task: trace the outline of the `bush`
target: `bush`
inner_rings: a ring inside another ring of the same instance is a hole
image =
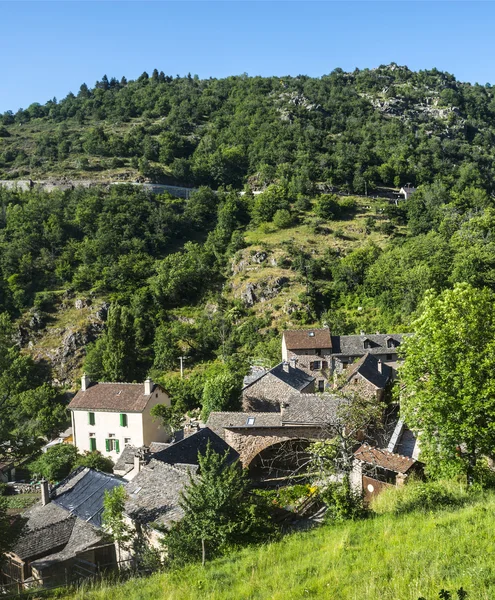
[[[336,522],[347,520],[355,520],[364,518],[367,512],[364,503],[363,495],[359,492],[352,489],[348,477],[345,477],[343,481],[339,483],[332,483],[320,494],[327,507],[326,519]]]
[[[286,229],[292,225],[293,219],[289,211],[285,209],[280,209],[276,211],[276,212],[273,218],[273,222],[276,227],[280,229]]]
[[[467,501],[469,497],[465,487],[455,483],[454,482],[432,482],[428,483],[416,482],[412,482],[403,487],[397,488],[393,488],[386,490],[374,499],[372,503],[372,509],[375,513],[380,514],[390,513],[397,514],[405,514],[415,511],[424,512],[428,512],[445,508],[451,508],[460,506]]]
[[[348,214],[352,213],[356,210],[357,206],[357,202],[356,202],[355,198],[350,197],[340,198],[339,203],[340,209],[342,213]]]
[[[341,207],[337,196],[333,194],[326,194],[321,196],[317,203],[315,207],[315,214],[319,217],[323,219],[328,220],[337,219],[341,214]]]

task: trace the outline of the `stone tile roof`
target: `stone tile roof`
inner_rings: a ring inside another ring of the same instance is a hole
[[[348,382],[357,372],[365,379],[378,389],[384,389],[392,375],[392,371],[390,367],[383,363],[382,364],[382,374],[379,370],[379,360],[370,354],[368,353],[352,365],[350,365],[345,373]]]
[[[118,458],[114,466],[114,472],[119,475],[126,474],[134,468],[134,459],[136,452],[138,452],[138,447],[126,444],[122,452]]]
[[[101,525],[104,491],[124,483],[118,478],[83,466],[74,471],[50,492],[51,502],[44,506],[39,502],[23,514],[25,521],[21,535],[12,551],[24,560],[45,554],[43,561],[57,561],[73,556],[77,552],[108,538],[98,529]]]
[[[324,328],[322,329],[292,330],[287,330],[283,332],[283,338],[285,341],[286,346],[289,350],[306,349],[332,348],[332,341],[329,328]]]
[[[415,465],[417,461],[409,457],[393,453],[387,450],[374,447],[367,444],[364,444],[353,454],[356,459],[371,465],[380,467],[398,473],[407,473],[408,470]]]
[[[294,389],[300,391],[313,382],[316,379],[299,368],[295,368],[288,364],[281,363],[268,371],[274,376]]]
[[[299,425],[308,424],[315,425],[336,424],[339,420],[338,412],[340,407],[348,401],[337,396],[329,394],[301,394],[291,396],[284,404],[282,410],[282,421],[283,425]]]
[[[124,481],[115,476],[85,467],[81,467],[74,471],[53,490],[50,495],[52,502],[86,522],[98,527],[102,526],[103,503],[105,492],[123,485]]]
[[[332,354],[346,356],[361,356],[366,353],[373,354],[392,354],[396,352],[396,348],[400,345],[405,334],[375,334],[371,335],[359,335],[337,336],[332,336]],[[370,348],[364,348],[364,343],[367,339],[370,343]],[[389,348],[387,343],[390,339],[395,347]]]
[[[224,454],[228,452],[230,463],[239,458],[239,454],[232,448],[216,433],[208,427],[205,427],[191,435],[186,437],[180,441],[170,445],[165,449],[153,454],[152,458],[168,464],[181,464],[198,465],[198,454],[205,454],[208,443],[211,445],[212,450],[220,454]]]
[[[188,470],[180,469],[152,458],[149,463],[145,465],[132,481],[126,485],[126,491],[128,495],[128,499],[125,505],[125,512],[131,519],[145,524],[155,522],[168,527],[183,517],[183,510],[180,506],[181,493],[189,484],[190,476],[195,477],[195,468],[191,466]]]
[[[69,540],[73,529],[76,518],[66,514],[66,518],[56,523],[53,523],[40,528],[28,531],[24,530],[19,540],[14,546],[13,551],[21,560],[28,560],[65,546]]]
[[[154,384],[151,395],[144,395],[144,383],[95,383],[90,385],[86,391],[79,390],[68,406],[69,410],[94,410],[128,412],[142,412],[145,408],[154,390],[157,386]]]
[[[235,428],[247,428],[282,427],[282,422],[281,413],[267,412],[253,412],[249,413],[243,412],[211,412],[207,421],[206,425],[219,436],[224,438],[224,429]],[[248,419],[254,419],[254,423],[248,424]]]

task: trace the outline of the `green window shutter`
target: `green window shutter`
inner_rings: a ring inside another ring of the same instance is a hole
[[[106,451],[109,452],[110,452],[110,439],[105,439],[105,443]]]
[[[119,440],[115,440],[115,449],[118,454],[120,451],[120,447]]]
[[[90,451],[96,451],[96,439],[94,438],[90,438]]]
[[[127,415],[125,414],[120,414],[120,426],[123,427],[127,427]]]
[[[88,412],[88,421],[90,425],[95,425],[95,416],[94,412]]]

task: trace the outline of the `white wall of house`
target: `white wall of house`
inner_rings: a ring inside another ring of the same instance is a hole
[[[74,436],[74,443],[80,452],[91,451],[91,437],[96,438],[96,450],[115,461],[127,444],[138,447],[144,445],[149,446],[152,441],[167,442],[170,437],[169,433],[162,427],[160,419],[154,420],[149,412],[153,406],[160,403],[170,406],[170,399],[167,394],[156,386],[143,412],[107,411],[92,411],[76,409],[72,410],[72,421]],[[114,447],[108,452],[106,448],[106,439],[113,439],[118,440],[119,452]],[[121,426],[121,414],[127,415],[127,426]],[[90,425],[89,412],[94,412],[94,425]]]

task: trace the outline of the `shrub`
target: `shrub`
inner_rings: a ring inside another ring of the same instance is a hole
[[[374,499],[372,503],[372,510],[378,514],[392,513],[397,514],[406,514],[414,511],[425,512],[459,506],[466,502],[469,497],[465,487],[455,483],[454,482],[432,482],[428,483],[416,482],[412,482],[403,487],[397,488],[393,488],[386,490]]]
[[[357,206],[357,202],[356,202],[355,198],[350,197],[340,198],[339,203],[340,209],[342,213],[348,214],[352,213],[356,210]]]
[[[332,483],[320,494],[327,507],[326,519],[333,521],[355,520],[366,517],[366,509],[364,503],[363,496],[360,492],[353,490],[350,484],[349,478],[345,477],[342,482],[336,483]]]
[[[280,209],[276,211],[276,212],[273,218],[273,222],[276,227],[280,229],[285,229],[291,226],[293,221],[292,216],[288,210],[284,209]]]
[[[326,194],[321,196],[317,203],[315,207],[315,214],[319,217],[326,220],[330,220],[335,219],[339,217],[341,213],[341,207],[338,200],[338,196],[331,194]]]

